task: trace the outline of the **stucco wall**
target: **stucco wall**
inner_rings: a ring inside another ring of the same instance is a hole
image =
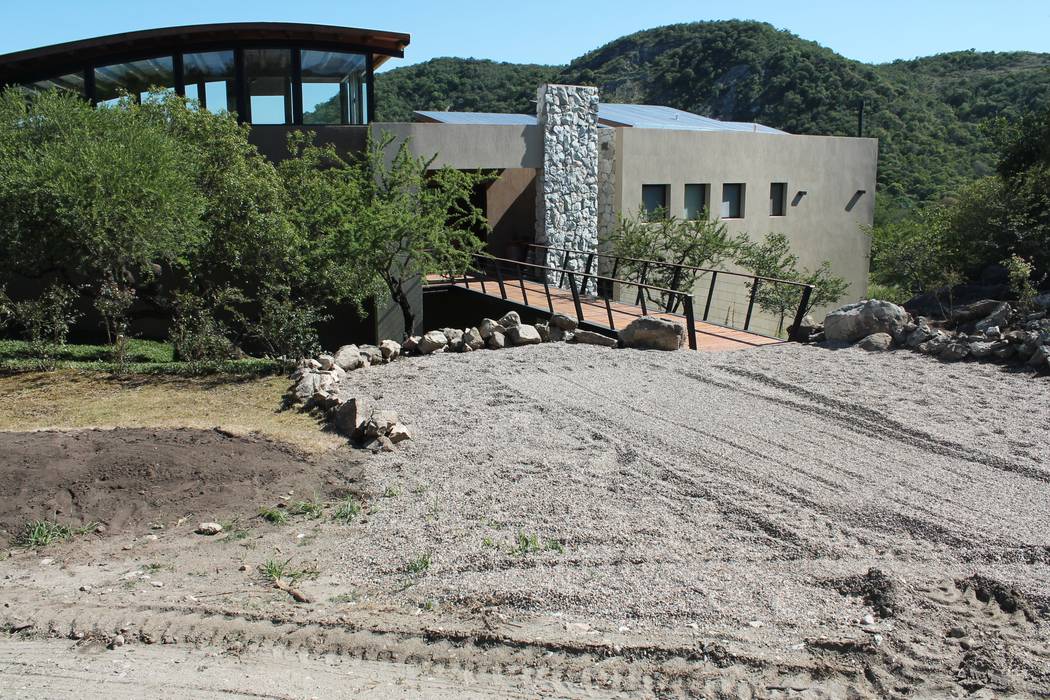
[[[410,139],[410,148],[416,154],[428,157],[438,154],[433,167],[447,166],[459,169],[541,168],[543,164],[542,134],[538,126],[422,123],[374,123],[371,127],[374,135],[386,132],[394,135],[396,140],[391,146],[392,152],[403,139]]]
[[[745,232],[755,240],[772,231],[787,234],[803,267],[816,268],[824,259],[830,260],[834,273],[847,279],[851,285],[845,301],[859,299],[866,293],[870,237],[860,228],[873,222],[877,152],[877,141],[873,139],[729,132],[692,132],[657,129],[620,128],[616,130],[616,209],[626,215],[638,212],[643,184],[669,184],[668,202],[671,214],[683,216],[685,184],[708,184],[710,210],[719,213],[722,183],[745,183],[744,217],[724,220],[732,232]],[[740,302],[746,306],[746,290],[740,282],[734,292],[730,284],[714,301],[711,320],[744,322]],[[769,216],[770,182],[787,182],[786,216]],[[701,280],[696,291],[701,308],[707,294],[707,280]],[[770,332],[768,324],[758,330]],[[801,190],[807,194],[795,200]],[[860,189],[865,193],[853,200]]]

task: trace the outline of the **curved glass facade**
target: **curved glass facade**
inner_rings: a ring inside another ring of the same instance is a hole
[[[301,47],[253,47],[156,56],[88,68],[83,71],[21,84],[24,89],[35,91],[55,88],[71,90],[100,105],[114,104],[125,93],[139,100],[151,90],[170,91],[196,100],[200,108],[215,112],[235,112],[242,121],[258,124],[356,125],[367,124],[370,118],[373,61],[372,54],[334,51]]]

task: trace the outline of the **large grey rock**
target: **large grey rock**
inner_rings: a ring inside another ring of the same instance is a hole
[[[488,348],[495,350],[503,349],[506,344],[506,339],[504,333],[499,331],[493,331],[486,340],[486,344]]]
[[[1033,367],[1042,368],[1047,366],[1050,359],[1050,346],[1044,345],[1040,345],[1029,358],[1027,362],[1028,365]]]
[[[417,335],[412,335],[405,339],[402,345],[402,353],[405,354],[418,352],[418,347],[422,337]]]
[[[384,357],[380,348],[374,345],[366,344],[359,346],[359,354],[371,365],[382,364]]]
[[[351,371],[360,368],[364,364],[361,357],[360,350],[356,344],[349,344],[340,347],[333,357],[335,364],[347,371]]]
[[[678,350],[685,344],[686,336],[686,330],[681,324],[651,316],[642,316],[629,323],[626,327],[619,331],[619,337],[624,346],[630,348],[664,350]]]
[[[570,316],[560,313],[554,313],[551,317],[549,323],[550,326],[559,328],[565,331],[575,331],[578,326],[578,321]]]
[[[351,398],[338,406],[331,415],[332,421],[338,431],[350,437],[359,438],[362,434],[365,417],[370,411],[365,410],[365,406],[362,400],[357,398]]]
[[[982,319],[992,314],[1002,302],[992,299],[984,299],[968,304],[953,308],[949,315],[949,319],[957,324],[961,324]]]
[[[519,324],[508,327],[507,337],[513,345],[524,345],[537,344],[542,342],[541,336],[534,326],[526,324]]]
[[[321,354],[317,359],[321,370],[325,371],[330,370],[335,366],[335,362],[333,356],[326,354]]]
[[[930,355],[940,355],[948,346],[951,341],[950,337],[942,331],[936,331],[932,337],[918,345],[916,349],[920,352]]]
[[[990,356],[1003,349],[1010,347],[1009,343],[1003,340],[987,341],[981,341],[970,343],[970,355],[975,358],[980,359]]]
[[[1032,302],[1038,307],[1043,309],[1050,310],[1050,293],[1045,293],[1035,297]]]
[[[617,339],[598,333],[592,331],[582,330],[578,330],[573,333],[573,342],[584,344],[589,344],[612,348],[618,345]]]
[[[549,342],[556,342],[567,341],[571,339],[573,335],[573,331],[567,331],[560,327],[552,325],[549,328]]]
[[[537,331],[541,339],[545,343],[550,341],[550,326],[546,323],[538,323],[534,326]]]
[[[398,424],[398,415],[395,411],[389,410],[373,410],[364,424],[363,430],[365,438],[372,438],[389,435],[394,426]]]
[[[300,402],[308,402],[320,388],[321,380],[320,374],[316,372],[310,372],[302,377],[297,383],[293,391],[295,399]]]
[[[463,338],[463,331],[458,329],[452,328],[444,328],[440,330],[446,337],[449,342],[450,343],[455,340]]]
[[[402,346],[394,340],[387,339],[380,342],[379,348],[381,352],[383,360],[388,362],[393,360],[400,356]]]
[[[506,329],[501,325],[492,319],[484,318],[478,326],[478,331],[483,339],[487,340],[493,332],[505,333]]]
[[[859,341],[856,346],[862,350],[878,352],[887,351],[892,348],[893,338],[887,333],[875,333],[864,338]]]
[[[893,303],[879,300],[869,300],[846,305],[829,313],[824,320],[824,332],[827,340],[837,342],[854,342],[875,333],[887,333],[893,335],[900,332],[909,319],[908,313],[901,307]]]
[[[485,346],[485,340],[482,336],[478,328],[469,328],[464,334],[462,339],[466,346],[470,347],[473,350],[477,350]]]
[[[929,326],[924,323],[919,323],[914,330],[907,334],[904,343],[907,348],[915,349],[930,339],[934,336],[934,332]]]
[[[390,430],[388,437],[392,443],[397,444],[403,441],[412,439],[410,427],[398,422]]]
[[[969,344],[964,341],[954,340],[948,344],[944,351],[939,354],[939,358],[945,361],[955,361],[963,359],[969,355],[970,349]]]
[[[447,346],[448,342],[447,336],[440,331],[430,331],[423,335],[418,344],[418,349],[421,354],[430,354]]]
[[[509,329],[522,323],[521,322],[520,315],[515,311],[510,311],[498,320],[499,325],[503,326],[505,329]]]
[[[1002,327],[1006,326],[1009,320],[1012,310],[1009,304],[1005,302],[1001,302],[995,307],[991,313],[975,324],[975,333],[984,334],[992,327]]]

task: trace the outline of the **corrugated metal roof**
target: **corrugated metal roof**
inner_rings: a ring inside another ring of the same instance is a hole
[[[534,116],[518,114],[504,113],[463,112],[425,111],[415,111],[414,114],[442,123],[457,124],[502,125],[534,125],[538,122]]]
[[[722,121],[663,106],[599,103],[599,121],[638,128],[655,128],[696,131],[728,131],[781,134],[786,132],[756,123]],[[438,122],[454,124],[509,125],[533,125],[537,123],[535,117],[530,115],[502,113],[425,111],[415,111],[416,115]]]
[[[599,103],[599,119],[637,128],[659,128],[677,130],[704,131],[732,131],[783,134],[788,133],[777,129],[756,123],[722,121],[694,114],[666,106]]]

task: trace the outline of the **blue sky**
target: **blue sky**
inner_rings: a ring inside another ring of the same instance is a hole
[[[0,0],[0,53],[111,33],[173,25],[233,21],[298,21],[404,31],[413,36],[404,61],[390,61],[388,67],[423,61],[438,56],[469,56],[507,61],[560,64],[622,35],[645,28],[679,22],[732,18],[761,20],[823,44],[848,57],[868,62],[881,62],[960,49],[1050,51],[1050,0],[883,0],[879,2],[754,0],[719,1],[691,0],[607,0],[600,2],[569,0],[389,0],[382,2],[355,0],[177,0],[161,2],[150,0]]]

